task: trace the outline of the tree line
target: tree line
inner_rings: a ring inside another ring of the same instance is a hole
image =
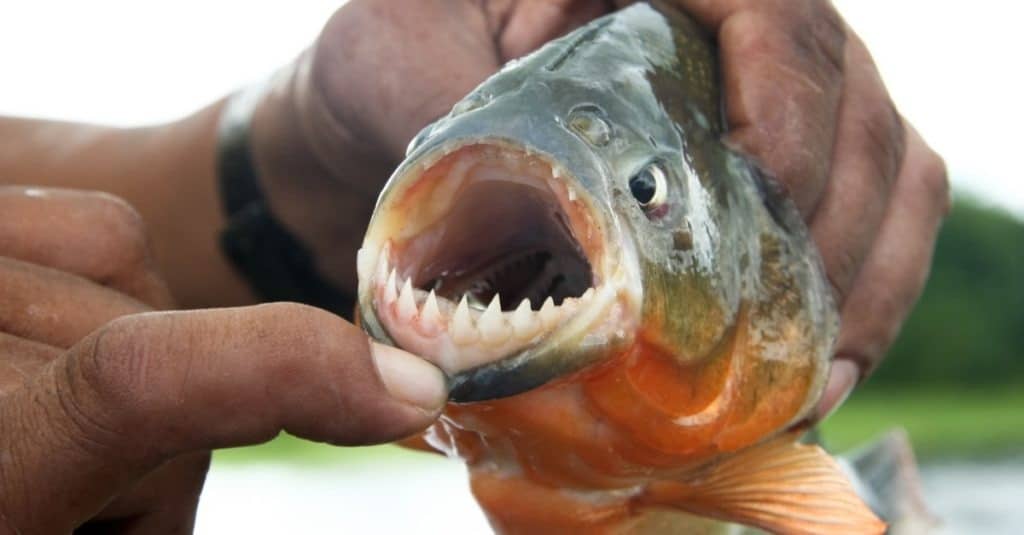
[[[904,385],[926,386],[931,385],[954,386],[1007,384],[1014,383],[1024,385],[1024,223],[1007,212],[986,206],[971,198],[959,198],[940,232],[931,274],[923,295],[885,361],[869,382],[868,388]]]

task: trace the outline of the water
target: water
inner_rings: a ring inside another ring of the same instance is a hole
[[[196,532],[201,535],[217,535],[225,533],[276,534],[403,533],[451,535],[489,533],[487,524],[468,492],[465,469],[458,463],[437,458],[420,462],[405,462],[389,465],[329,465],[322,467],[302,467],[268,464],[234,465],[215,464],[209,476],[197,520]],[[1016,535],[1024,532],[1024,459],[995,462],[951,462],[923,466],[922,473],[928,505],[944,521],[938,532],[944,535]]]
[[[957,534],[1018,535],[1024,532],[1024,458],[1011,461],[986,463],[974,462],[957,462],[923,467],[922,476],[928,505],[943,522],[940,533],[947,534]]]

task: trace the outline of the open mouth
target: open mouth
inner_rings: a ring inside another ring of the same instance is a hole
[[[497,141],[454,148],[409,171],[381,203],[359,257],[360,292],[371,301],[373,316],[399,346],[430,359],[451,374],[521,353],[573,321],[584,321],[615,301],[615,292],[605,284],[605,235],[586,197],[566,176],[566,172],[542,156]]]

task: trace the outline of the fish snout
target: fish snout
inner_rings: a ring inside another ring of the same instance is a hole
[[[552,156],[498,138],[451,141],[408,161],[398,171],[380,201],[359,256],[360,313],[368,333],[431,360],[453,378],[452,400],[467,401],[512,395],[540,385],[597,359],[610,345],[601,341],[604,332],[622,333],[627,311],[619,282],[631,279],[621,272],[621,240],[616,239],[607,209],[564,164]],[[579,351],[585,336],[587,351]]]

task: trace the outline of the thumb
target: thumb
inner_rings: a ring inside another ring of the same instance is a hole
[[[370,342],[359,329],[326,312],[296,304],[273,304],[236,309],[142,314],[117,319],[82,341],[40,373],[31,384],[4,397],[0,411],[0,518],[23,532],[69,532],[95,514],[117,493],[169,459],[188,452],[266,442],[283,430],[301,437],[347,446],[392,441],[426,427],[436,418],[446,398],[443,373],[428,363],[408,353]]]

